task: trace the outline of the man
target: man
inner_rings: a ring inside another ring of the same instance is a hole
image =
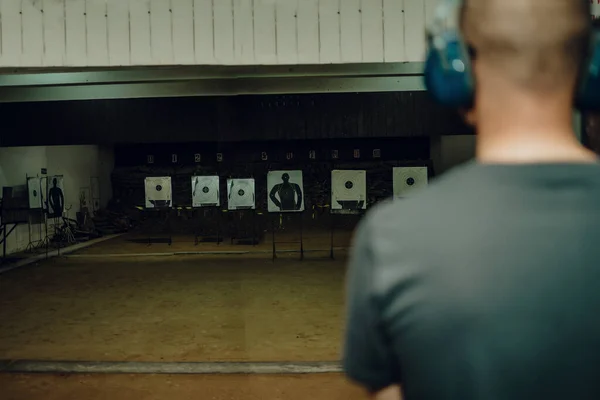
[[[282,183],[275,185],[270,192],[269,197],[274,204],[282,211],[297,211],[301,209],[303,200],[302,191],[298,184],[289,182],[290,177],[288,173],[284,173],[282,176]]]
[[[350,378],[366,387],[374,398],[398,398],[400,384],[405,399],[504,400],[600,399],[600,168],[595,155],[580,145],[572,129],[572,107],[579,74],[588,49],[590,16],[588,0],[468,0],[461,10],[461,32],[473,52],[474,100],[466,117],[477,129],[476,161],[453,170],[410,199],[375,208],[357,229],[348,280],[349,310],[343,366]]]

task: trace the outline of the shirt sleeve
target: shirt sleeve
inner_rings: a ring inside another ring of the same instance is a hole
[[[347,280],[347,321],[343,360],[343,368],[349,378],[364,386],[373,393],[389,386],[398,383],[399,377],[396,360],[386,338],[380,319],[380,311],[374,299],[373,290],[374,254],[370,243],[371,237],[368,231],[368,219],[360,224],[355,235],[354,244],[350,259]]]

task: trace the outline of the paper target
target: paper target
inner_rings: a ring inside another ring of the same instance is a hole
[[[362,170],[333,170],[331,174],[331,210],[363,210],[367,208],[366,187],[366,171]]]
[[[191,180],[192,188],[192,203],[193,207],[201,207],[218,206],[220,205],[219,186],[219,176],[193,176]]]
[[[409,196],[413,192],[428,185],[428,167],[395,167],[393,170],[393,188],[394,198],[397,199]]]
[[[289,171],[269,171],[267,177],[268,203],[268,212],[300,212],[304,211],[303,182],[302,170],[291,170]]]
[[[172,207],[172,196],[171,177],[147,177],[145,180],[145,206],[147,209],[160,208],[168,208]]]
[[[41,200],[41,204],[42,210],[46,211],[47,213],[48,209],[48,200],[47,198],[49,186],[48,187],[49,180],[53,177],[44,176],[46,177],[40,177],[40,188],[39,193]]]
[[[255,179],[228,179],[227,184],[228,206],[228,210],[255,209]]]
[[[42,209],[42,198],[46,196],[42,196],[41,187],[42,187],[40,178],[27,178],[28,195],[29,207],[31,209]]]
[[[50,217],[57,218],[62,216],[64,212],[65,202],[63,179],[63,176],[52,176],[47,178],[47,189],[48,193],[47,198],[47,202],[48,216]]]

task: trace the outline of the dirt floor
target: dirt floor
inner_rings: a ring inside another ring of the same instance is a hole
[[[191,399],[226,400],[362,400],[367,398],[362,390],[346,382],[342,376],[335,374],[307,375],[280,375],[276,376],[254,375],[222,375],[218,376],[162,375],[5,375],[0,375],[0,399],[7,400],[98,400],[102,399],[121,400],[139,399],[144,400],[170,400]]]
[[[344,280],[346,251],[336,250],[336,260],[329,259],[330,233],[322,232],[304,236],[305,259],[301,262],[297,253],[280,253],[274,263],[271,259],[272,241],[269,235],[257,246],[207,243],[194,244],[193,236],[174,236],[172,245],[135,243],[144,235],[130,234],[98,244],[65,257],[56,258],[0,274],[0,359],[127,361],[339,361],[343,320]],[[248,400],[257,399],[318,400],[365,399],[364,393],[337,374],[259,375],[166,375],[0,374],[0,399],[181,399]],[[249,253],[226,255],[177,255],[173,252],[228,251]],[[336,248],[349,246],[350,233],[340,232],[333,237]],[[290,231],[276,235],[277,242],[295,242],[300,237]],[[299,243],[279,243],[278,250],[299,250]],[[130,256],[133,254],[163,253],[163,256]]]
[[[326,258],[309,258],[301,262],[295,258],[283,258],[272,262],[268,254],[251,256],[207,256],[55,258],[39,264],[10,271],[0,277],[0,359],[85,360],[110,361],[334,361],[339,359],[343,317],[344,259],[333,261]],[[135,245],[139,248],[154,251],[151,247]],[[118,249],[118,244],[105,243]]]

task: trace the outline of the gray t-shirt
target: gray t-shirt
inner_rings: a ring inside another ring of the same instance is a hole
[[[505,400],[600,399],[600,164],[578,164],[485,165],[469,163],[449,173],[412,198],[376,207],[361,223],[357,231],[348,276],[348,324],[343,365],[350,378],[375,391],[393,384],[402,384],[405,400]]]

